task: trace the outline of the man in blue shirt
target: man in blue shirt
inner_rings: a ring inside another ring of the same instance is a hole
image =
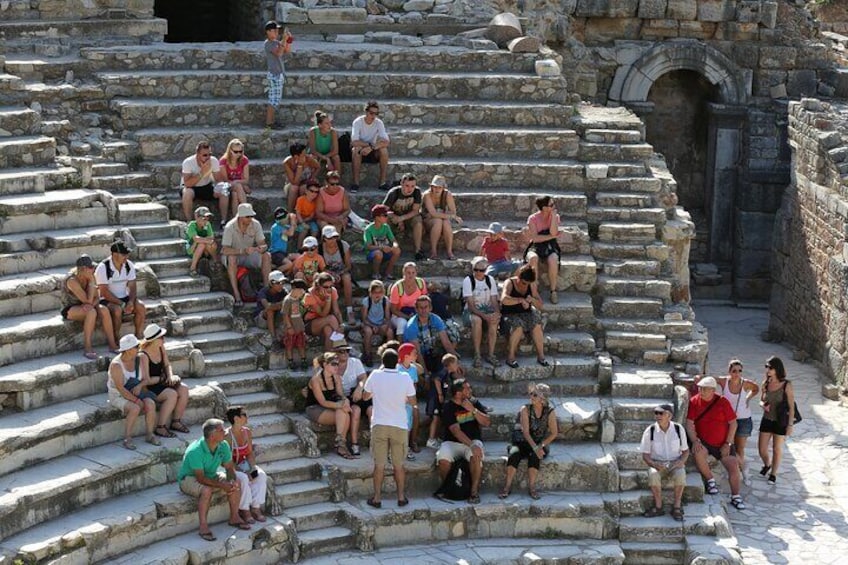
[[[419,296],[415,303],[416,313],[408,322],[403,337],[404,341],[413,344],[418,351],[419,358],[423,360],[428,374],[432,374],[441,370],[441,356],[445,352],[459,356],[454,345],[450,340],[446,331],[445,322],[437,315],[432,313],[432,303],[429,296]],[[440,345],[444,352],[438,351]]]
[[[229,525],[245,530],[251,529],[250,525],[242,520],[239,511],[242,496],[250,497],[249,488],[240,483],[247,482],[247,476],[242,473],[237,477],[230,446],[225,440],[224,424],[222,420],[212,418],[203,423],[203,438],[195,440],[187,448],[177,478],[180,489],[185,494],[198,498],[199,534],[204,540],[213,541],[217,538],[209,528],[207,518],[212,496],[214,490],[222,490],[227,496],[230,510]],[[218,472],[219,467],[224,467],[226,474]]]

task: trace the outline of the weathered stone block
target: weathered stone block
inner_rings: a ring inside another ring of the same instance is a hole
[[[682,20],[692,20],[696,19],[698,5],[696,0],[668,0],[668,4],[666,14],[667,18]]]
[[[365,22],[368,15],[364,8],[339,7],[323,7],[308,9],[308,16],[310,21],[314,24],[325,24],[356,23]]]
[[[699,0],[698,5],[697,14],[698,20],[706,22],[715,22],[730,21],[734,20],[736,10],[734,1],[728,0]]]
[[[279,22],[291,24],[304,24],[309,22],[309,18],[307,10],[289,2],[278,2],[275,10],[276,20]]]
[[[663,19],[665,16],[667,8],[667,0],[640,0],[637,14],[639,18],[646,19]]]
[[[486,29],[485,37],[494,42],[500,47],[505,48],[508,44],[512,40],[523,35],[520,22],[517,15],[507,12],[496,15],[492,19]]]
[[[515,53],[534,53],[539,51],[540,45],[540,41],[538,38],[530,36],[523,36],[511,40],[508,44],[509,51]]]

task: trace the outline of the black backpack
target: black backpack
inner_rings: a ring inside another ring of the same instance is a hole
[[[454,460],[448,473],[445,479],[438,489],[434,494],[437,498],[460,501],[467,500],[471,495],[471,487],[470,464],[463,456]]]

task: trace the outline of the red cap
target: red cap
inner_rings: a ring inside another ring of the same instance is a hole
[[[416,351],[416,349],[414,345],[410,343],[404,343],[398,348],[398,352],[399,360],[402,361],[403,359]]]

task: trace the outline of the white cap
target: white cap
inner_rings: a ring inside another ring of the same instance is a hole
[[[327,225],[322,228],[322,238],[329,238],[338,237],[339,233],[334,225]]]
[[[696,386],[703,388],[714,388],[714,389],[718,387],[717,382],[714,377],[705,377],[698,382]]]

